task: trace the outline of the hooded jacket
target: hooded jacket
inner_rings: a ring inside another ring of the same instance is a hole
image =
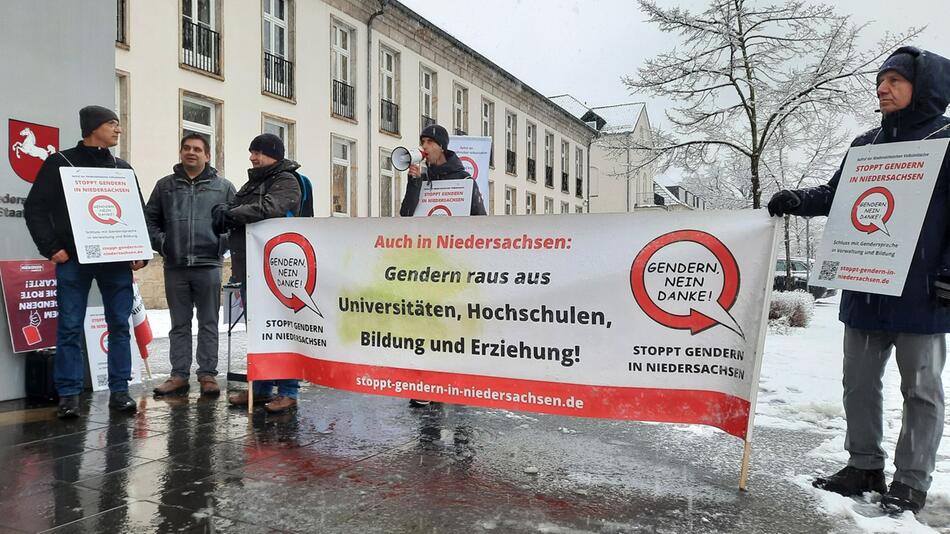
[[[71,259],[77,258],[77,254],[74,236],[69,218],[60,171],[60,167],[79,167],[131,169],[130,165],[123,160],[114,156],[109,149],[89,146],[80,141],[76,147],[50,155],[43,163],[30,190],[24,205],[24,218],[32,238],[40,254],[48,259],[59,250],[65,250]],[[139,189],[140,201],[142,196]]]
[[[290,159],[283,159],[270,166],[248,169],[249,181],[237,192],[232,201],[227,204],[226,224],[230,232],[229,244],[232,254],[232,279],[242,283],[246,282],[246,244],[245,225],[268,219],[296,215],[300,208],[301,192],[295,171],[301,166]]]
[[[843,290],[838,318],[847,325],[857,329],[923,334],[950,333],[950,308],[939,305],[934,293],[934,281],[939,272],[950,268],[950,150],[944,157],[929,204],[902,294],[898,297]],[[881,126],[859,136],[852,142],[851,147],[868,145],[950,137],[950,118],[944,115],[950,100],[950,60],[930,52],[911,47],[901,47],[891,55],[907,53],[914,57],[916,71],[911,102],[906,108],[882,116]],[[797,191],[803,203],[794,213],[801,216],[828,215],[843,168],[843,163],[827,185]]]
[[[212,210],[215,205],[231,202],[235,195],[235,188],[230,182],[218,175],[216,169],[209,165],[193,180],[189,178],[182,165],[178,164],[173,167],[173,173],[159,180],[153,189],[144,211],[152,248],[164,258],[165,267],[221,266],[223,253],[227,250],[227,236],[219,236],[212,228]]]
[[[408,183],[406,192],[400,208],[400,216],[413,216],[419,201],[423,182],[428,181],[472,178],[464,168],[460,160],[454,151],[445,149],[446,163],[439,165],[427,165],[426,177],[410,179]],[[477,183],[473,181],[473,191],[470,215],[483,215],[487,214]]]

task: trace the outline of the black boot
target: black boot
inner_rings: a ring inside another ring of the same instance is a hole
[[[894,481],[891,485],[889,490],[882,496],[881,505],[885,512],[892,514],[899,514],[906,511],[910,511],[916,514],[923,508],[926,500],[927,492],[915,489],[905,484]]]
[[[119,392],[113,392],[110,394],[109,407],[118,411],[132,413],[136,412],[137,409],[135,401],[130,397],[127,391],[121,391]]]
[[[57,412],[57,416],[61,419],[80,417],[78,396],[73,396],[66,396],[60,397]]]
[[[887,491],[883,469],[869,470],[859,469],[851,466],[847,466],[836,473],[827,477],[820,477],[814,480],[812,485],[817,488],[847,496],[858,496],[866,492],[875,491],[882,494]]]

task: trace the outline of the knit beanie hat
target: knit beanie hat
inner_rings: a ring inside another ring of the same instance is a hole
[[[107,122],[114,120],[118,121],[118,117],[115,112],[110,109],[96,105],[91,105],[82,108],[79,112],[81,131],[81,137],[86,138],[96,129],[101,125]]]
[[[915,81],[916,73],[915,60],[914,56],[906,52],[900,52],[894,54],[887,58],[880,68],[877,75],[878,80],[887,71],[895,71],[903,77],[913,84]]]
[[[254,138],[250,144],[248,151],[258,151],[277,160],[284,160],[285,148],[283,142],[278,136],[268,133],[264,133]]]
[[[449,142],[449,134],[445,128],[437,124],[427,126],[423,129],[420,135],[420,141],[426,137],[430,138],[434,141],[441,147],[443,151],[446,150]]]

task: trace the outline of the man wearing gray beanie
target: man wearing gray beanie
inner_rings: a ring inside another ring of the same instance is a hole
[[[890,296],[845,290],[842,294],[839,317],[844,327],[843,401],[847,426],[844,443],[849,455],[848,465],[837,473],[815,479],[813,486],[850,497],[873,491],[882,494],[881,505],[889,512],[918,511],[925,505],[944,425],[944,393],[941,376],[946,356],[945,332],[950,332],[950,176],[950,155],[944,155],[901,296]],[[950,138],[950,118],[944,114],[950,101],[950,60],[933,53],[912,47],[901,47],[885,60],[876,77],[881,126],[859,136],[851,146]],[[895,472],[889,489],[885,485],[884,465],[887,455],[883,448],[883,374],[893,348],[901,377],[901,391],[904,400],[902,426],[894,457]],[[777,192],[767,204],[771,215],[793,214],[803,216],[828,215],[842,172],[840,168],[828,184],[814,188]]]

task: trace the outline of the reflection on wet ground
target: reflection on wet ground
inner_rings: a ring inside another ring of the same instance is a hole
[[[141,404],[133,417],[108,412],[108,393],[84,395],[82,419],[57,421],[52,407],[31,407],[19,401],[0,404],[0,532],[360,532],[823,532],[833,530],[828,518],[816,512],[812,498],[788,479],[802,473],[801,455],[821,441],[819,437],[765,430],[758,432],[750,491],[741,495],[736,488],[742,446],[740,441],[712,429],[639,423],[577,419],[450,405],[409,408],[407,400],[304,387],[298,412],[275,416],[227,408],[224,398],[206,400],[195,393],[162,399],[151,398],[146,387],[133,386],[132,394]]]

